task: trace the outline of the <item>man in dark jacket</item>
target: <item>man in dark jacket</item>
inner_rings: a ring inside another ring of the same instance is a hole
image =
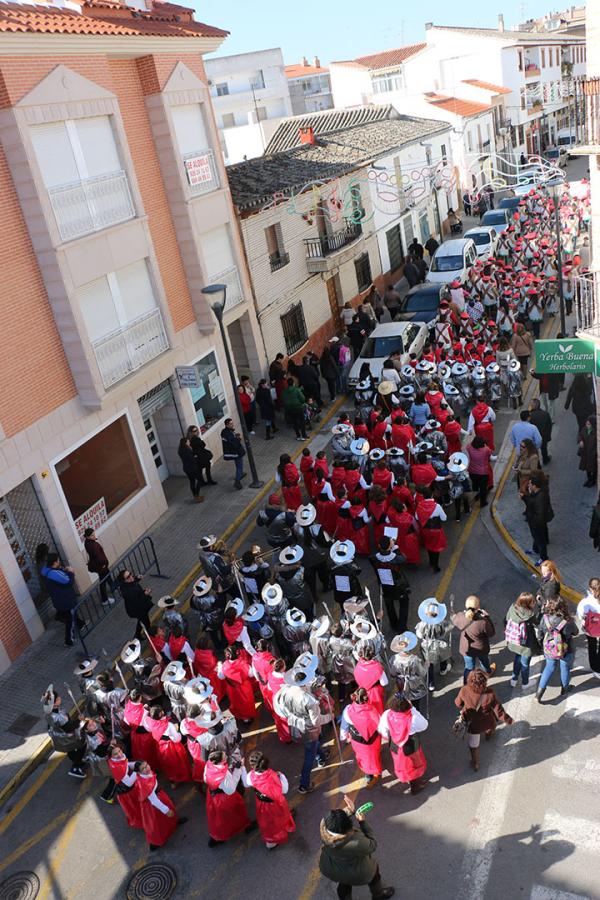
[[[351,815],[354,811],[354,803],[346,796],[347,810],[337,809],[331,810],[320,823],[320,833],[322,844],[319,865],[322,875],[337,884],[337,895],[342,900],[352,897],[352,886],[369,885],[372,897],[384,899],[392,897],[396,890],[392,887],[384,887],[381,878],[377,861],[374,856],[377,845],[373,831],[366,821],[364,814],[354,814],[359,828],[354,827]]]
[[[550,413],[540,407],[540,401],[536,398],[531,401],[530,406],[530,415],[529,420],[538,430],[542,438],[541,450],[543,463],[546,464],[550,462],[551,458],[548,453],[548,446],[552,437],[552,421]]]
[[[352,320],[351,324],[348,326],[347,333],[350,340],[353,352],[355,358],[359,356],[363,345],[367,335],[365,331],[360,324],[358,315],[355,315]]]
[[[301,364],[297,370],[297,376],[300,386],[304,391],[306,399],[314,399],[320,409],[323,404],[321,396],[321,388],[319,376],[317,369],[309,363],[308,358],[304,357]]]
[[[225,420],[224,427],[221,433],[222,446],[224,459],[233,460],[235,465],[234,487],[238,490],[242,489],[241,481],[245,474],[243,471],[243,459],[245,452],[240,435],[235,430],[233,420],[229,418]]]
[[[151,590],[142,588],[141,577],[135,575],[125,568],[117,576],[120,591],[124,601],[125,611],[130,618],[138,620],[134,637],[139,638],[144,637],[144,626],[149,632],[150,628],[149,612],[152,607]]]
[[[275,412],[275,404],[267,380],[263,378],[259,382],[256,394],[256,403],[260,411],[261,418],[265,425],[266,432],[265,439],[269,440],[273,438],[272,432],[277,432],[278,430],[276,423]]]
[[[72,568],[68,566],[62,566],[57,553],[48,553],[46,565],[41,568],[41,574],[44,578],[47,590],[54,607],[57,612],[57,619],[65,623],[65,646],[73,646],[74,619],[73,611],[79,599],[76,593],[74,585],[74,573]],[[78,625],[83,625],[82,620],[78,619]]]
[[[534,472],[531,477],[525,493],[521,495],[526,507],[526,518],[533,541],[533,553],[539,555],[535,565],[539,566],[547,558],[548,524],[552,519],[554,514],[551,505],[545,477],[542,472]]]
[[[272,548],[281,549],[293,542],[293,527],[297,521],[294,513],[281,508],[281,497],[277,494],[269,495],[267,507],[260,511],[256,519],[256,524],[267,528],[267,542]]]
[[[87,527],[84,532],[84,547],[88,555],[88,571],[97,574],[99,578],[99,589],[103,606],[110,606],[116,601],[112,595],[108,595],[107,589],[108,585],[112,591],[114,589],[112,580],[110,577],[109,563],[102,545],[97,541],[95,532],[93,528]]]
[[[555,400],[559,397],[561,386],[561,378],[560,374],[553,373],[537,374],[534,369],[530,369],[530,373],[532,377],[539,381],[539,389],[541,405],[550,415],[552,421],[554,421],[555,409]]]
[[[420,282],[420,276],[419,269],[416,264],[415,260],[412,256],[408,256],[404,265],[404,276],[408,282],[410,289]]]

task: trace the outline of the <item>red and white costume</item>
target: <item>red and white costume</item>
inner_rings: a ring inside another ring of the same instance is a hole
[[[297,828],[284,795],[288,790],[288,781],[284,775],[271,769],[260,773],[253,771],[247,772],[243,769],[242,776],[245,785],[254,788],[256,804],[256,819],[263,839],[268,846],[273,846],[287,842],[290,834]]]
[[[159,769],[171,783],[188,782],[192,780],[190,761],[179,731],[176,726],[165,717],[155,720],[146,715],[142,721],[144,726],[152,735],[156,743],[158,757]]]
[[[216,699],[220,702],[226,692],[224,682],[219,679],[217,675],[217,657],[213,650],[195,648],[193,665],[195,674],[209,679],[215,695]]]
[[[138,773],[134,788],[140,805],[141,819],[148,843],[155,846],[163,846],[178,826],[178,818],[174,804],[164,790],[157,790],[157,778],[153,771],[148,776]],[[173,813],[172,817],[168,815],[169,811]]]
[[[184,718],[180,725],[180,729],[182,734],[187,736],[186,746],[192,763],[192,780],[197,783],[203,783],[204,779],[204,774],[205,762],[202,756],[202,747],[200,743],[196,741],[197,737],[205,733],[207,729],[198,726],[194,720],[190,718]]]
[[[358,686],[365,689],[369,697],[369,701],[378,712],[380,716],[384,709],[384,686],[388,684],[388,679],[383,667],[379,661],[375,659],[367,660],[363,659],[359,659],[354,669],[354,679]]]
[[[381,714],[372,703],[352,703],[344,708],[341,721],[340,736],[342,740],[349,741],[355,754],[358,766],[367,775],[381,775],[382,771],[381,758],[381,736],[378,731],[378,725]]]
[[[474,433],[482,438],[494,453],[495,448],[494,441],[494,422],[496,418],[494,410],[487,404],[483,401],[479,401],[473,408],[469,416],[467,429],[469,433]]]
[[[241,775],[241,769],[237,768],[230,772],[226,761],[217,765],[208,761],[205,766],[204,779],[208,789],[206,793],[206,810],[209,836],[216,841],[226,841],[243,831],[250,825],[250,821],[245,802],[236,789]]]
[[[134,760],[145,760],[153,770],[158,770],[159,766],[156,744],[151,732],[143,727],[143,720],[146,713],[142,702],[135,702],[128,700],[125,704],[123,716],[125,721],[131,728],[130,738],[131,746],[131,755]]]
[[[428,729],[428,721],[412,706],[408,711],[402,712],[386,710],[380,720],[379,731],[382,737],[389,740],[395,775],[401,782],[406,783],[417,780],[424,775],[427,765],[423,750],[420,746],[416,751],[408,756],[404,754],[402,748],[410,736]]]
[[[116,798],[124,813],[130,827],[139,828],[143,827],[140,803],[135,787],[137,773],[131,771],[133,765],[124,755],[119,759],[108,758],[108,766],[112,777],[117,784],[130,789],[126,792],[117,792]]]
[[[418,504],[416,510],[416,518],[420,528],[421,541],[428,552],[443,552],[447,547],[447,541],[443,528],[443,524],[447,519],[446,514],[440,505],[434,499],[422,499]]]
[[[272,693],[268,683],[269,676],[272,671],[272,663],[275,658],[269,651],[256,651],[252,659],[252,669],[254,676],[258,682],[260,691],[267,709],[272,713],[273,711]]]
[[[278,715],[274,708],[272,713],[275,724],[278,737],[281,743],[291,743],[292,741],[288,723],[286,719]],[[272,699],[284,683],[284,672],[276,672],[272,670],[268,677],[268,685]]]
[[[254,692],[248,664],[241,656],[234,660],[226,660],[218,667],[218,677],[225,681],[227,694],[230,702],[230,711],[234,717],[245,721],[254,719],[256,714]]]

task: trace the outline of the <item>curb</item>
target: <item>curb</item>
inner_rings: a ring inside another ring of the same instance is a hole
[[[8,782],[0,790],[0,807],[3,807],[16,791],[42,762],[49,758],[54,751],[51,739],[47,737]],[[275,483],[274,476],[256,493],[253,498],[219,537],[224,542],[235,533],[243,522],[270,491]],[[319,428],[292,454],[292,460],[297,459],[305,448],[323,429],[348,399],[343,395],[332,404],[319,424]],[[201,571],[201,566],[198,562],[186,575],[172,592],[173,597],[181,595],[197,577]],[[158,612],[152,617],[152,621],[158,618]],[[186,609],[188,604],[187,600],[182,607]],[[73,710],[68,714],[72,716]]]

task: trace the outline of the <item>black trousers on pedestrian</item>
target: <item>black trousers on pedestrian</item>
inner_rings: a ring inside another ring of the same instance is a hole
[[[137,622],[134,638],[140,639],[146,636],[143,627],[144,626],[149,633],[151,626],[148,612],[142,616],[138,617]]]
[[[57,620],[64,623],[65,629],[65,643],[69,644],[73,642],[75,631],[75,618],[72,610],[57,612]],[[77,616],[77,623],[81,628],[84,623],[81,617]]]
[[[110,589],[113,593],[115,589],[115,585],[109,571],[108,570],[105,574],[100,576],[99,587],[101,598],[101,603],[108,603],[108,589]]]
[[[199,495],[200,487],[202,482],[199,470],[194,471],[196,472],[186,472],[188,479],[192,495],[195,497]]]
[[[326,378],[325,380],[327,384],[330,396],[332,403],[336,396],[336,377],[331,378]]]
[[[404,589],[397,587],[388,586],[382,588],[382,593],[390,625],[398,633],[406,631],[407,626],[410,596],[408,592]]]
[[[439,560],[440,552],[428,551],[429,564],[434,571],[439,571]]]
[[[600,673],[600,638],[596,638],[587,636],[589,663],[591,671],[596,673]]]
[[[377,867],[376,875],[368,884],[372,896],[376,897],[381,894],[384,888],[378,867]],[[340,900],[347,900],[352,897],[352,885],[348,885],[340,883],[337,888],[337,893]]]
[[[481,507],[487,505],[488,481],[488,474],[475,474],[471,473],[470,476],[474,491],[478,492]]]
[[[542,459],[543,464],[547,464],[549,462],[548,445],[548,441],[543,438],[541,447]]]
[[[469,500],[464,494],[459,497],[455,499],[454,504],[456,521],[459,521],[461,517],[461,509],[467,515],[470,511]]]
[[[304,411],[302,409],[298,410],[294,409],[288,411],[289,422],[294,429],[296,436],[306,438],[306,427],[304,415]]]
[[[86,751],[86,747],[81,748],[72,750],[67,752],[67,755],[75,767],[81,767]]]
[[[330,577],[328,565],[324,562],[314,566],[306,566],[304,572],[305,580],[315,601],[317,600],[317,574],[321,584],[322,591],[325,592],[330,589]]]
[[[539,554],[539,557],[543,560],[547,559],[548,530],[546,526],[540,527],[536,527],[529,524],[529,527],[533,542],[532,549]]]

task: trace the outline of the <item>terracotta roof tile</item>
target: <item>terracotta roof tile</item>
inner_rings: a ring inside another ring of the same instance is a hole
[[[284,71],[287,78],[293,78],[318,74],[324,74],[329,72],[328,67],[317,67],[310,65],[305,66],[301,64],[292,64],[285,67]]]
[[[353,60],[344,61],[340,61],[336,64],[346,65],[374,70],[378,69],[387,68],[399,65],[422,50],[427,46],[426,43],[420,43],[360,57]]]
[[[498,94],[511,94],[511,89],[498,85],[476,79],[466,79],[463,83],[476,87]]]
[[[109,8],[101,14],[100,9],[88,6],[84,15],[70,10],[42,6],[7,3],[0,3],[0,32],[59,34],[77,34],[127,36],[219,37],[226,37],[228,32],[202,23],[190,21],[178,21],[175,15],[162,10],[158,15],[131,10],[131,17],[124,17],[122,8],[118,8],[118,15],[111,16]]]
[[[490,104],[481,103],[454,97],[448,97],[435,94],[425,94],[425,97],[430,104],[436,108],[450,112],[463,117],[469,117],[483,112],[488,111],[492,108]]]

